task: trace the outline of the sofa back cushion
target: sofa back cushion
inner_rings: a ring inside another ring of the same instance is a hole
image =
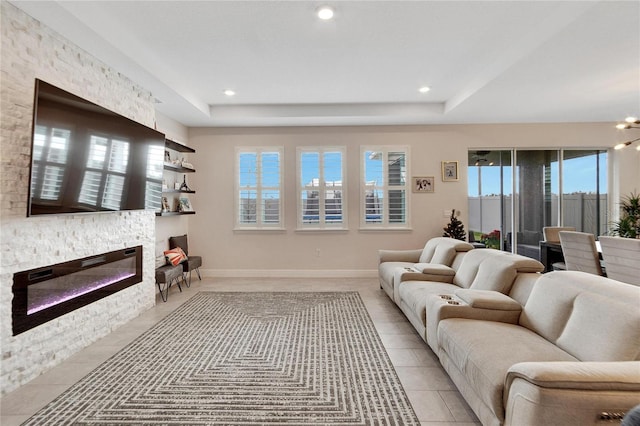
[[[622,283],[595,275],[577,271],[557,271],[542,275],[536,283],[524,307],[519,321],[521,325],[530,329],[582,361],[627,361],[640,360],[640,287]]]
[[[474,248],[472,245],[463,241],[445,237],[437,237],[431,239],[426,243],[418,263],[435,263],[450,266],[458,252],[466,252]]]
[[[479,290],[492,290],[507,294],[510,290],[516,276],[520,273],[540,272],[545,268],[542,264],[536,260],[519,255],[492,249],[478,249],[468,252],[462,260],[454,278],[454,284],[464,288],[471,288]]]

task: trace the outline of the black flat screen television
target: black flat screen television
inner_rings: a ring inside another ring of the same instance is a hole
[[[136,210],[160,210],[165,140],[164,134],[40,80],[36,79],[33,118],[30,185],[29,190],[28,216],[52,214],[70,214],[109,211]]]

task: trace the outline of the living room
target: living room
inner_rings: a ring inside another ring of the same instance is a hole
[[[158,93],[140,77],[139,70],[116,69],[100,58],[106,53],[102,46],[91,52],[26,13],[18,2],[2,1],[2,116],[0,120],[2,131],[2,242],[1,290],[2,394],[12,391],[155,306],[158,299],[154,278],[155,260],[168,246],[168,237],[188,233],[190,252],[203,255],[202,275],[207,278],[287,278],[320,279],[324,278],[377,279],[377,250],[422,247],[429,238],[439,236],[449,219],[443,212],[458,209],[463,223],[468,223],[466,172],[468,151],[489,148],[592,148],[609,150],[610,207],[613,212],[620,196],[640,189],[640,152],[633,146],[617,152],[611,148],[634,134],[617,130],[614,125],[627,115],[640,113],[638,99],[637,56],[625,79],[606,81],[622,101],[603,116],[580,120],[561,111],[551,120],[538,119],[491,122],[447,122],[439,112],[440,121],[373,124],[384,119],[369,111],[359,111],[360,117],[370,115],[368,123],[349,123],[339,114],[331,125],[315,120],[300,126],[300,120],[312,112],[305,110],[287,125],[232,125],[232,109],[219,109],[221,117],[230,116],[228,124],[203,126],[184,123],[157,104]],[[37,77],[161,132],[197,151],[187,157],[198,173],[187,176],[189,186],[197,191],[190,199],[197,214],[177,217],[156,217],[153,211],[137,211],[90,215],[64,215],[48,217],[27,217],[34,81]],[[14,336],[11,327],[12,285],[15,272],[131,246],[143,247],[143,278],[140,284],[22,335]],[[408,210],[409,226],[402,228],[368,229],[360,224],[361,148],[369,146],[408,147],[408,175],[436,177],[434,192],[411,194]],[[296,171],[297,148],[331,145],[345,147],[346,221],[343,229],[308,230],[298,225]],[[281,226],[274,229],[240,229],[235,222],[235,165],[237,148],[277,146],[283,148],[283,205]],[[459,180],[443,181],[441,174],[442,161],[458,161]],[[613,2],[581,11],[594,16],[609,8],[634,8],[637,23],[637,4]],[[583,95],[583,108],[589,110],[589,94]],[[182,92],[182,104],[189,98]]]

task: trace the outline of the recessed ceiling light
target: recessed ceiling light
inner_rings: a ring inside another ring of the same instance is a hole
[[[328,20],[332,19],[334,15],[334,9],[328,6],[323,6],[317,9],[317,17],[323,20]]]
[[[418,89],[420,93],[426,93],[430,91],[431,90],[430,87],[426,86],[423,86]]]
[[[230,97],[234,96],[236,94],[235,91],[234,91],[230,89],[225,89],[223,93],[227,96]]]

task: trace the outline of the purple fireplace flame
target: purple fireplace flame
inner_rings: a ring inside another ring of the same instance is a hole
[[[14,335],[18,334],[133,285],[142,281],[142,245],[76,260],[20,272],[14,274],[12,315]]]

